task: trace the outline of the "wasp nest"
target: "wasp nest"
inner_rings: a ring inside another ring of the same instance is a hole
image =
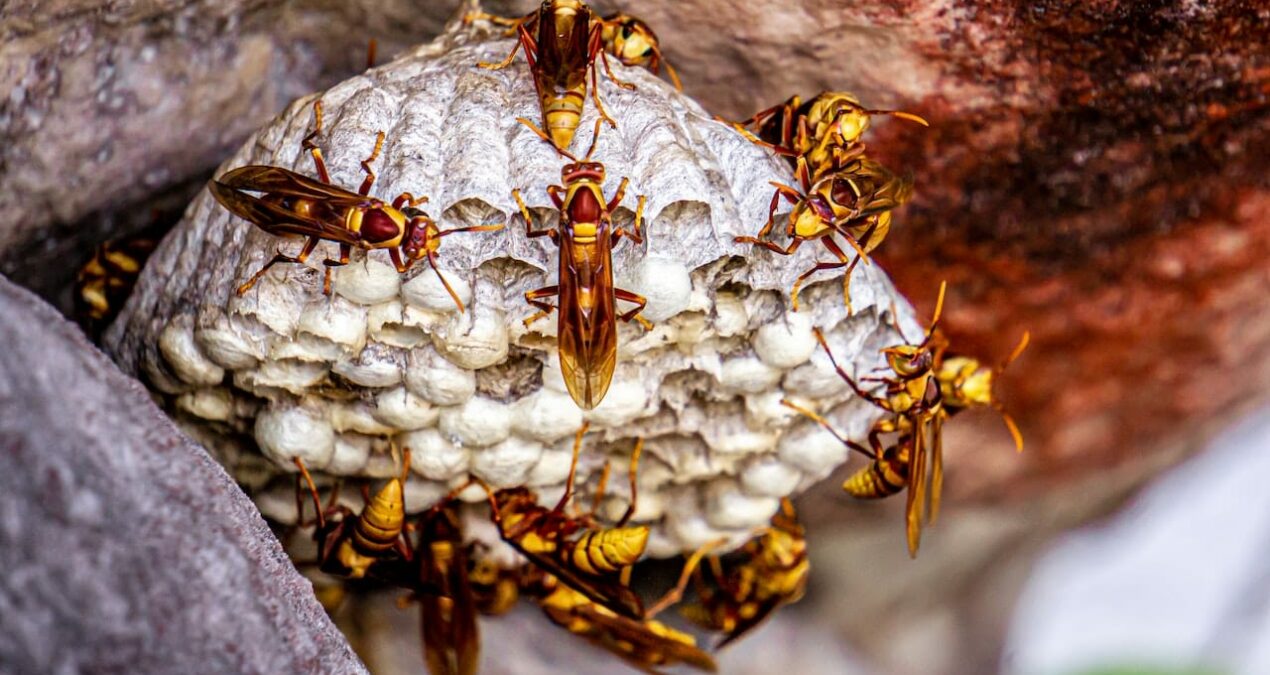
[[[654,327],[620,324],[617,368],[611,389],[598,407],[584,413],[567,394],[555,352],[555,315],[526,327],[525,291],[555,282],[557,249],[546,239],[529,240],[511,193],[519,187],[535,216],[550,226],[559,218],[544,189],[560,182],[561,157],[515,118],[540,119],[533,84],[523,59],[501,71],[479,69],[476,62],[501,60],[514,43],[458,28],[436,42],[321,93],[326,125],[318,138],[335,184],[357,188],[378,131],[387,133],[372,194],[387,199],[406,191],[431,198],[423,208],[445,228],[507,222],[505,230],[448,236],[439,250],[438,265],[468,309],[462,313],[425,263],[399,275],[384,251],[354,252],[352,264],[334,270],[331,296],[323,295],[323,257],[336,257],[335,245],[324,241],[306,265],[278,265],[241,298],[234,291],[280,248],[293,255],[300,242],[278,239],[231,215],[204,192],[156,253],[105,342],[119,362],[145,379],[254,495],[267,517],[294,522],[293,458],[299,457],[321,478],[379,479],[398,472],[389,444],[411,447],[413,457],[406,506],[417,513],[473,474],[495,487],[531,486],[545,504],[558,497],[567,476],[573,435],[585,421],[591,422],[577,481],[582,494],[607,457],[617,469],[599,515],[620,514],[629,497],[623,470],[636,437],[647,439],[639,469],[637,521],[652,525],[649,555],[670,556],[723,536],[743,542],[777,510],[780,498],[801,491],[847,460],[848,450],[827,432],[779,403],[784,396],[826,413],[844,434],[862,436],[881,411],[853,396],[813,340],[812,326],[822,327],[843,364],[861,374],[882,366],[878,348],[899,342],[891,314],[897,306],[907,334],[920,335],[908,305],[877,266],[860,265],[850,286],[855,314],[848,315],[841,294],[841,275],[825,274],[803,293],[802,312],[791,313],[788,294],[797,275],[814,265],[817,246],[805,246],[793,257],[776,256],[732,240],[756,232],[767,218],[772,181],[793,182],[787,165],[645,71],[613,66],[638,88],[628,92],[601,78],[602,98],[619,126],[601,131],[594,157],[606,165],[608,196],[624,175],[632,183],[614,223],[630,225],[637,195],[647,195],[645,244],[620,243],[614,252],[617,285],[648,297],[645,315]],[[311,97],[297,101],[224,164],[222,171],[249,164],[272,164],[313,175],[312,161],[300,142],[314,125]],[[588,101],[575,148],[589,142],[596,111]],[[485,495],[473,489],[461,496],[475,502]]]

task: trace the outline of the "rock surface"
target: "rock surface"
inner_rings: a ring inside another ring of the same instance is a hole
[[[362,673],[366,671],[315,599],[311,587],[296,571],[254,506],[217,463],[173,426],[140,385],[124,376],[72,326],[36,297],[0,277],[0,401],[0,570],[0,671],[16,673]]]

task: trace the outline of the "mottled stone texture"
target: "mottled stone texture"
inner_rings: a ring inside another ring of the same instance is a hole
[[[0,570],[0,671],[12,673],[357,673],[366,671],[315,600],[309,583],[299,576],[251,502],[202,449],[178,432],[137,383],[126,378],[73,327],[37,298],[0,277],[0,401]]]

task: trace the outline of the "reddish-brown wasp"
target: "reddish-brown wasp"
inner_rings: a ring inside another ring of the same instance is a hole
[[[799,156],[795,170],[802,189],[772,182],[776,190],[771,199],[767,221],[755,236],[741,236],[734,238],[737,243],[749,243],[782,255],[793,255],[804,242],[816,240],[837,259],[830,262],[819,262],[798,277],[791,292],[792,309],[798,311],[800,286],[817,271],[849,267],[844,279],[844,300],[850,308],[849,281],[854,262],[835,241],[834,235],[840,236],[867,265],[869,252],[880,243],[890,225],[890,211],[908,200],[911,194],[911,180],[897,178],[877,162],[861,157],[843,170],[826,175],[813,182],[805,158]],[[793,205],[785,232],[791,241],[783,247],[768,239],[775,225],[775,213],[782,196]]]
[[[791,158],[805,157],[811,170],[812,178],[817,179],[825,173],[841,168],[864,152],[864,146],[860,139],[868,128],[872,115],[890,115],[928,126],[928,122],[919,116],[899,111],[865,109],[853,95],[841,92],[823,92],[805,102],[798,96],[794,96],[783,103],[757,113],[749,119],[731,124],[750,140]],[[746,127],[755,127],[758,136],[753,135]]]
[[[316,527],[313,536],[318,548],[318,566],[323,572],[353,579],[364,578],[383,562],[390,561],[410,561],[411,553],[403,535],[405,530],[404,483],[410,465],[410,451],[407,447],[403,452],[403,470],[401,476],[392,479],[372,497],[367,499],[361,514],[355,515],[347,508],[337,503],[339,489],[332,490],[330,503],[323,508],[315,483],[302,460],[298,458],[294,460],[299,472],[297,479],[297,505],[303,515],[301,479],[306,484],[316,509]],[[398,573],[385,570],[381,578],[397,583]]]
[[[605,51],[612,55],[627,66],[646,67],[655,75],[659,75],[661,66],[665,65],[668,74],[676,89],[682,91],[682,84],[674,68],[663,57],[657,36],[644,21],[624,13],[618,12],[605,17],[602,22],[602,39]]]
[[[779,512],[773,517],[770,527],[749,542],[741,551],[727,556],[710,558],[709,564],[700,568],[695,574],[698,602],[683,607],[681,611],[687,618],[706,628],[723,633],[723,637],[716,647],[722,647],[734,641],[767,619],[780,606],[796,602],[803,596],[810,571],[803,528],[799,525],[792,503],[785,499]],[[706,581],[707,569],[712,580]]]
[[[415,554],[418,564],[418,585],[414,593],[421,605],[421,626],[426,662],[430,672],[436,675],[473,675],[478,669],[480,643],[474,592],[469,576],[469,563],[454,499],[447,497],[423,514],[418,521],[419,542]]]
[[[426,258],[460,310],[464,309],[461,301],[437,268],[436,255],[442,237],[461,232],[490,231],[501,229],[505,224],[483,225],[441,230],[432,219],[415,207],[427,200],[403,192],[389,204],[368,195],[376,177],[371,166],[383,146],[384,134],[379,132],[372,154],[360,163],[367,176],[356,193],[332,185],[321,150],[314,141],[322,128],[321,100],[314,103],[315,127],[303,140],[303,148],[311,153],[319,180],[314,180],[289,170],[271,166],[254,165],[238,168],[209,183],[209,189],[218,202],[234,214],[277,236],[298,235],[308,238],[297,256],[287,256],[280,251],[236,291],[243,296],[275,263],[304,263],[320,241],[329,240],[339,243],[339,260],[327,258],[323,292],[330,294],[330,272],[333,267],[347,265],[354,246],[366,250],[387,249],[398,272],[405,272],[417,261]],[[258,198],[248,192],[263,193]]]
[[[942,283],[930,327],[923,341],[916,345],[907,343],[882,350],[892,375],[864,377],[860,380],[882,383],[886,390],[882,397],[864,390],[837,362],[819,329],[812,331],[837,372],[858,395],[890,413],[873,425],[868,435],[868,448],[843,437],[821,416],[792,402],[781,401],[787,406],[816,421],[846,445],[870,458],[871,464],[844,481],[843,489],[858,498],[882,498],[907,488],[906,533],[910,555],[915,557],[919,546],[923,522],[933,523],[938,514],[943,479],[942,456],[942,424],[948,413],[944,410],[940,383],[936,377],[933,339],[937,329],[947,284]],[[884,446],[881,435],[897,433],[896,443],[889,447]]]
[[[533,76],[549,141],[560,150],[568,149],[579,125],[587,92],[587,75],[591,81],[591,95],[601,119],[616,127],[600,101],[596,63],[597,56],[603,64],[606,74],[615,84],[628,89],[634,85],[618,80],[612,72],[602,41],[602,23],[587,4],[578,0],[545,0],[538,10],[520,19],[507,19],[482,13],[469,14],[465,20],[486,19],[505,25],[512,25],[518,34],[518,42],[505,60],[499,63],[480,63],[482,68],[501,69],[510,65],[519,49],[523,47]]]
[[[616,366],[617,344],[617,319],[627,322],[637,319],[646,329],[650,325],[639,315],[646,303],[645,297],[614,286],[612,248],[625,236],[636,244],[643,244],[642,223],[645,197],[639,197],[632,230],[612,226],[612,213],[624,196],[629,180],[623,178],[612,200],[606,202],[602,189],[605,178],[604,164],[590,161],[601,123],[596,121],[596,135],[584,159],[579,160],[567,151],[559,151],[573,162],[564,166],[561,173],[564,186],[548,186],[547,193],[561,214],[556,228],[534,229],[532,217],[518,190],[512,191],[526,225],[526,233],[529,238],[548,236],[559,248],[557,284],[529,291],[525,300],[541,311],[525,320],[527,325],[558,308],[557,340],[561,368],[567,388],[578,406],[589,411],[599,404],[608,390]],[[617,300],[635,304],[633,309],[618,315]],[[523,123],[545,139],[544,133],[522,118]],[[545,300],[553,296],[558,298],[558,307]]]
[[[589,426],[584,424],[575,437],[573,460],[564,494],[553,509],[540,506],[534,493],[524,487],[489,492],[491,517],[499,529],[501,537],[535,565],[591,599],[615,612],[636,619],[644,617],[643,601],[627,586],[631,567],[643,553],[649,534],[647,526],[627,527],[636,507],[636,468],[642,449],[642,440],[638,441],[632,453],[630,474],[631,504],[613,528],[601,528],[591,515],[572,517],[564,511],[572,499],[574,480],[582,439]]]
[[[134,286],[144,264],[157,245],[157,240],[142,236],[125,238],[104,242],[95,249],[93,256],[78,272],[76,277],[75,308],[76,317],[87,332],[93,333],[109,324],[117,314]]]

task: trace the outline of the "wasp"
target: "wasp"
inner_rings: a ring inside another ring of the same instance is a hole
[[[272,266],[278,263],[304,263],[321,240],[339,243],[339,259],[325,259],[324,293],[330,295],[330,273],[332,268],[347,265],[354,247],[366,250],[387,249],[398,272],[405,272],[416,262],[425,258],[460,310],[464,309],[462,302],[437,268],[436,257],[442,238],[456,233],[500,230],[505,224],[481,225],[441,230],[432,219],[416,207],[427,201],[426,197],[416,198],[408,192],[398,195],[390,204],[368,195],[376,177],[371,165],[379,155],[385,139],[384,132],[378,133],[372,154],[360,163],[366,176],[357,193],[332,185],[321,150],[314,141],[322,129],[322,106],[320,100],[314,103],[315,127],[303,140],[302,147],[311,154],[319,180],[314,180],[289,170],[272,166],[252,165],[235,169],[209,183],[209,189],[218,202],[234,214],[277,236],[298,235],[308,238],[296,257],[279,252],[236,291],[240,297],[255,285]],[[258,198],[247,192],[263,193]]]
[[[806,241],[817,241],[837,259],[829,262],[819,262],[798,277],[793,287],[791,300],[794,311],[799,310],[799,293],[803,282],[818,271],[848,267],[848,272],[844,277],[844,301],[850,308],[849,281],[855,260],[863,259],[868,264],[868,255],[884,238],[890,227],[890,211],[906,202],[911,196],[912,180],[897,177],[879,163],[862,157],[841,171],[831,173],[813,181],[806,159],[800,156],[796,163],[796,174],[802,189],[775,182],[770,183],[777,189],[770,200],[768,220],[755,236],[741,236],[734,238],[737,243],[749,243],[781,255],[793,255]],[[785,231],[791,242],[783,247],[768,239],[775,226],[775,213],[782,196],[793,205]],[[856,252],[856,259],[850,258],[836,242],[835,235],[841,237]]]
[[[318,568],[327,573],[353,579],[365,578],[375,567],[385,562],[408,561],[413,557],[404,536],[405,526],[404,483],[410,464],[410,452],[407,447],[403,452],[403,470],[401,476],[392,478],[372,497],[368,498],[360,514],[355,515],[347,508],[337,504],[338,490],[333,490],[329,504],[323,508],[314,482],[303,461],[298,458],[293,459],[299,471],[297,478],[297,504],[302,507],[300,480],[304,481],[312,497],[316,512],[316,526],[313,536],[318,548]],[[377,571],[375,575],[397,583],[398,572]],[[341,517],[332,520],[333,514]]]
[[[900,111],[867,109],[850,93],[825,91],[804,102],[799,96],[795,95],[783,103],[757,113],[749,119],[731,124],[750,140],[789,158],[805,157],[812,170],[813,179],[841,167],[864,152],[865,146],[860,140],[868,128],[872,115],[890,115],[929,127],[929,123],[920,116]],[[746,128],[755,127],[757,137]]]
[[[603,46],[602,23],[586,3],[579,0],[545,0],[537,11],[519,19],[507,19],[477,12],[469,14],[464,20],[488,19],[500,24],[513,26],[519,39],[505,60],[498,63],[480,63],[480,68],[501,69],[511,65],[517,51],[523,47],[533,76],[545,127],[550,135],[548,141],[562,151],[569,147],[579,125],[587,92],[587,76],[591,81],[591,95],[601,119],[616,128],[616,123],[607,113],[600,99],[596,63],[598,56],[608,78],[622,88],[633,89],[634,85],[618,80],[613,73]]]
[[[712,557],[708,566],[701,567],[696,576],[698,601],[680,609],[684,616],[707,629],[724,633],[716,648],[720,648],[734,641],[760,624],[781,606],[797,602],[804,594],[810,570],[803,527],[799,524],[793,504],[784,498],[779,512],[773,517],[770,527],[749,542],[738,553],[722,558]],[[705,581],[705,570],[709,570],[712,582]]]
[[[96,248],[92,257],[77,273],[74,299],[76,316],[85,328],[94,332],[100,327],[108,325],[118,313],[135,284],[145,262],[157,246],[157,241],[148,237],[131,237],[104,242]]]
[[[553,509],[540,506],[534,493],[525,488],[514,488],[488,492],[492,519],[499,529],[501,537],[536,566],[556,577],[594,601],[630,618],[641,618],[644,612],[643,602],[628,586],[631,568],[643,553],[650,533],[647,526],[627,527],[636,507],[636,468],[643,444],[642,439],[637,442],[632,453],[630,474],[631,504],[613,528],[601,528],[591,515],[573,517],[566,514],[565,509],[572,499],[575,475],[582,439],[589,426],[584,423],[575,436],[573,459],[564,494]]]
[[[468,549],[464,546],[455,499],[447,497],[423,514],[418,521],[419,541],[415,556],[418,566],[418,583],[415,593],[421,607],[421,627],[426,663],[432,675],[472,675],[478,670],[480,645],[475,594],[469,575]]]
[[[561,215],[556,228],[534,229],[533,219],[518,189],[512,192],[525,222],[527,238],[548,237],[559,248],[557,284],[529,291],[525,295],[526,301],[541,311],[524,320],[526,326],[558,309],[557,346],[564,380],[573,399],[583,409],[592,409],[601,402],[609,387],[616,365],[617,343],[617,319],[627,322],[636,320],[647,329],[652,326],[639,315],[646,303],[645,297],[614,286],[612,249],[624,236],[637,245],[643,243],[643,211],[646,197],[639,196],[632,230],[613,226],[612,213],[624,197],[629,181],[622,179],[612,200],[605,200],[602,188],[606,176],[603,163],[589,161],[602,123],[597,121],[593,140],[586,156],[581,161],[566,151],[559,151],[572,162],[563,166],[561,174],[563,186],[550,185],[546,191]],[[634,309],[618,314],[617,300],[635,304]],[[521,122],[545,139],[544,133],[522,118]],[[558,297],[558,307],[545,300],[551,297]]]
[[[822,333],[816,328],[813,333],[838,373],[858,395],[889,413],[870,428],[867,448],[842,436],[821,416],[785,399],[782,403],[820,424],[845,445],[869,458],[872,462],[848,478],[842,486],[845,491],[858,498],[880,498],[889,496],[907,488],[906,533],[910,556],[916,557],[923,523],[933,523],[938,514],[943,479],[942,452],[942,424],[948,413],[944,410],[941,386],[935,374],[935,352],[932,344],[942,310],[946,286],[942,283],[930,328],[920,344],[906,343],[881,350],[893,375],[861,378],[865,381],[881,382],[885,387],[885,395],[877,396],[863,389],[837,362]],[[895,445],[884,447],[881,435],[897,433]]]
[[[662,54],[658,37],[644,21],[624,13],[618,12],[605,17],[602,22],[601,38],[605,51],[612,55],[625,65],[630,66],[645,67],[655,75],[660,75],[660,68],[664,64],[673,84],[677,90],[682,91],[682,84],[675,70]]]
[[[654,669],[683,663],[710,672],[715,672],[717,667],[712,657],[697,647],[695,638],[653,619],[639,620],[617,614],[567,585],[556,583],[556,579],[547,573],[538,585],[536,601],[550,620],[574,634],[584,638],[624,659],[633,666],[647,672],[659,672]]]
[[[978,359],[964,356],[947,356],[947,343],[940,344],[935,350],[935,375],[940,385],[944,411],[949,417],[963,410],[973,407],[991,407],[1000,414],[1019,452],[1023,450],[1023,439],[1017,425],[996,395],[994,387],[1001,373],[1024,352],[1030,341],[1030,334],[1025,331],[1011,354],[1003,361],[994,367],[985,366]]]

